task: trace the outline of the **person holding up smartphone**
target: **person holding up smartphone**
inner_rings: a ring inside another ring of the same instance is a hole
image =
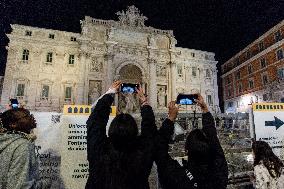
[[[140,86],[135,89],[140,100],[141,106],[141,115],[142,119],[141,126],[141,134],[139,137],[137,124],[133,117],[129,114],[125,113],[118,114],[111,122],[107,138],[106,131],[106,126],[109,118],[111,107],[110,107],[114,100],[114,94],[118,92],[122,83],[119,81],[115,81],[106,93],[100,97],[87,121],[87,158],[89,162],[89,176],[85,189],[92,189],[96,188],[101,189],[149,189],[148,177],[150,173],[154,159],[154,139],[157,134],[157,129],[155,123],[155,119],[153,111],[148,102],[148,100]]]
[[[174,122],[178,113],[178,108],[175,104],[175,102],[170,102],[168,108],[168,118],[163,122],[162,126],[158,132],[158,135],[156,141],[157,148],[155,156],[155,160],[158,170],[159,180],[163,189],[169,189],[173,188],[178,189],[190,189],[194,188],[211,189],[226,189],[228,178],[228,171],[226,159],[218,138],[213,117],[209,111],[207,106],[200,94],[198,94],[196,101],[197,105],[200,106],[203,112],[202,117],[202,121],[203,125],[202,129],[196,129],[190,132],[186,140],[185,148],[188,156],[188,160],[183,167],[179,165],[177,161],[173,160],[168,154],[169,144],[172,135],[174,131]]]

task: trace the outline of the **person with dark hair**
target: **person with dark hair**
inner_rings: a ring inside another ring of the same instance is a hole
[[[114,100],[113,96],[118,90],[121,84],[121,81],[115,81],[108,91],[100,98],[95,106],[93,111],[87,121],[87,152],[89,164],[89,176],[85,189],[92,189],[96,188],[101,189],[149,189],[148,177],[150,173],[153,164],[154,138],[157,134],[157,129],[155,123],[155,119],[153,111],[145,95],[140,87],[136,91],[141,103],[141,115],[142,119],[141,126],[141,135],[138,137],[138,128],[136,122],[132,116],[126,113],[121,113],[114,118],[110,125],[107,138],[106,131],[106,126],[109,118],[111,107],[110,107]]]
[[[284,167],[283,163],[273,152],[271,147],[266,142],[262,141],[257,141],[253,142],[252,147],[254,158],[254,167],[255,183],[256,189],[283,189],[284,187]]]
[[[198,93],[197,105],[199,105],[203,111],[202,118],[202,122],[203,126],[202,129],[196,129],[190,132],[188,136],[187,136],[185,148],[188,156],[188,160],[184,166],[180,166],[177,161],[173,160],[168,153],[169,143],[174,130],[174,122],[178,113],[178,107],[176,107],[175,102],[171,102],[168,107],[169,109],[168,118],[163,122],[162,126],[158,132],[157,141],[156,140],[157,148],[155,158],[158,170],[159,179],[163,189],[169,189],[173,188],[178,189],[189,189],[193,188],[210,189],[226,189],[228,178],[228,168],[224,153],[217,136],[214,120],[205,103],[201,95]]]
[[[0,135],[0,160],[0,189],[29,189],[44,188],[49,186],[48,182],[39,181],[38,174],[38,167],[35,150],[35,146],[34,141],[36,137],[33,135],[32,131],[36,126],[36,122],[32,114],[27,110],[23,108],[16,109],[11,109],[6,111],[1,114],[2,129]]]

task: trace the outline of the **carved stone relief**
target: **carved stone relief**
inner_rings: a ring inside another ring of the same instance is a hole
[[[184,80],[184,72],[183,65],[177,64],[177,78],[178,82],[183,82]]]
[[[144,27],[144,23],[148,18],[142,15],[138,9],[133,4],[132,6],[128,6],[128,8],[125,13],[124,11],[118,12],[115,14],[119,16],[119,21],[121,25],[125,25],[135,27]]]
[[[94,80],[90,80],[89,83],[88,101],[88,104],[92,104],[93,103],[101,96],[102,86],[102,81]]]
[[[92,51],[99,52],[104,52],[105,51],[104,47],[93,46],[95,47],[91,48],[94,50]]]
[[[97,30],[92,33],[92,38],[96,41],[103,42],[105,38],[106,37],[104,32],[103,31],[99,31]]]
[[[120,112],[133,114],[134,113],[138,113],[139,111],[139,100],[137,96],[132,94],[129,94],[119,93],[118,100],[118,111]],[[127,83],[141,83],[142,81],[142,73],[140,69],[140,68],[135,65],[128,64],[128,65],[123,66],[119,71],[119,78],[122,82]]]
[[[147,39],[148,41],[148,46],[155,47],[156,47],[156,40],[154,39],[154,35],[149,35]]]
[[[131,32],[124,30],[122,30],[118,29],[113,37],[113,40],[119,43],[124,44],[122,43],[127,44],[147,46],[148,44],[147,40],[147,36],[145,34],[137,32]]]
[[[156,41],[156,46],[161,49],[165,49],[169,48],[169,38],[165,36],[159,36]]]
[[[170,40],[170,48],[174,48],[177,43],[177,40],[175,38],[171,37]]]
[[[102,72],[103,70],[103,60],[101,58],[97,57],[92,57],[90,68],[90,71],[93,72]]]
[[[157,107],[159,108],[163,108],[167,106],[167,86],[165,85],[157,85]]]
[[[166,77],[167,75],[167,70],[166,66],[159,64],[156,66],[156,75],[159,77]]]

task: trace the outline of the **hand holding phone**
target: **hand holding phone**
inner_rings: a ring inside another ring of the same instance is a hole
[[[179,94],[177,97],[176,103],[182,105],[195,105],[196,103],[196,99],[198,99],[198,94]]]
[[[138,85],[138,88],[136,89],[137,95],[141,103],[141,104],[148,103],[147,95],[145,94],[143,88],[141,88],[141,85]]]
[[[171,121],[175,121],[175,120],[177,117],[178,112],[179,108],[175,105],[175,101],[171,101],[168,105],[168,117]]]
[[[198,98],[196,100],[198,106],[200,106],[204,114],[205,113],[209,111],[207,105],[204,100],[202,96],[198,93],[197,96],[198,94]]]
[[[116,93],[117,91],[118,93],[121,83],[123,83],[119,80],[115,81],[114,81],[111,86],[110,89],[114,89]]]

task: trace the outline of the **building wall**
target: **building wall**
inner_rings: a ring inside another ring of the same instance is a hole
[[[219,111],[219,102],[217,90],[217,74],[214,53],[184,48],[176,47],[177,42],[172,31],[155,29],[144,25],[143,17],[136,8],[132,6],[125,13],[119,17],[119,21],[94,19],[87,16],[81,22],[81,33],[75,33],[18,25],[12,25],[12,33],[7,35],[10,40],[4,81],[1,104],[8,104],[10,98],[18,98],[21,103],[31,110],[46,111],[60,111],[64,104],[90,104],[106,91],[114,79],[120,79],[126,82],[141,82],[148,94],[152,105],[157,111],[166,111],[168,102],[175,100],[178,93],[193,93],[200,92],[210,103],[211,111]],[[43,97],[45,87],[49,85],[49,94],[47,99]],[[24,60],[24,50],[29,50],[28,60]],[[71,98],[66,99],[67,87],[71,92]],[[47,62],[48,53],[52,53],[52,62]],[[18,94],[22,85],[24,83],[24,94]],[[69,63],[70,55],[74,56],[74,64]],[[117,96],[115,102],[117,106],[121,98]],[[189,112],[193,110],[188,108]]]
[[[277,51],[281,50],[284,55],[284,21],[282,21],[244,49],[228,61],[222,65],[222,73],[223,95],[225,102],[225,112],[247,111],[248,105],[253,102],[263,102],[268,101],[272,102],[276,101],[279,102],[284,96],[282,92],[283,78],[279,73],[284,67],[284,58],[277,58]],[[267,75],[267,82],[264,82],[263,75]],[[249,80],[253,81],[253,86],[249,86]],[[265,65],[262,67],[262,61],[265,60]],[[241,84],[242,90],[238,91]],[[237,77],[239,73],[241,77]],[[261,49],[261,42],[263,46]],[[250,68],[251,68],[251,72],[249,73]]]
[[[9,103],[9,99],[17,97],[17,85],[21,83],[25,85],[24,96],[18,97],[20,102],[28,107],[28,108],[37,110],[37,107],[41,107],[42,110],[48,109],[57,110],[65,103],[63,97],[65,85],[72,85],[74,90],[76,85],[80,83],[81,72],[82,68],[79,63],[79,47],[78,42],[73,42],[70,40],[71,36],[78,37],[78,34],[45,29],[16,25],[12,25],[13,30],[11,34],[7,34],[10,40],[9,46],[7,47],[8,51],[7,63],[5,73],[3,90],[2,95],[2,104],[6,104]],[[50,88],[50,95],[48,100],[41,100],[41,90],[43,85],[48,85]],[[70,54],[74,54],[75,58],[75,63],[72,67],[68,65],[68,59]],[[23,52],[25,49],[29,51],[28,60],[23,60]],[[47,53],[52,53],[52,61],[47,63]],[[32,32],[31,36],[26,35],[27,30]],[[49,34],[54,35],[54,39],[49,39]],[[77,102],[77,99],[73,98],[72,101]],[[76,91],[74,91],[74,96],[75,98]]]

